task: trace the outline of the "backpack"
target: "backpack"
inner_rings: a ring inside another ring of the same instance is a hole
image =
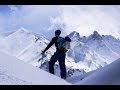
[[[70,45],[71,39],[70,38],[66,36],[65,38],[60,37],[59,36],[57,40],[58,46],[58,50],[64,52],[68,51],[69,48],[70,50]]]

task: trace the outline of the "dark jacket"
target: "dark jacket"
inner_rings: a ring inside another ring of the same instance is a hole
[[[56,52],[60,50],[58,50],[57,38],[59,37],[53,37],[52,39],[43,52],[47,51],[53,44],[55,44],[56,50]]]

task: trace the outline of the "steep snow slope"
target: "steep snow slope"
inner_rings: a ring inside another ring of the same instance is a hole
[[[66,80],[71,83],[74,84],[75,84],[83,80],[97,70],[95,70],[82,74],[77,75],[72,77],[68,77]]]
[[[120,47],[120,39],[117,39],[110,35],[102,35],[103,38],[104,36],[104,41],[107,45],[107,46],[111,48],[111,51],[112,49],[115,53],[120,55],[120,49],[119,51]]]
[[[1,52],[0,53],[0,59],[1,57],[0,64],[0,84],[28,84],[43,85],[70,85],[70,84],[60,78],[45,71],[40,69],[28,64],[28,63],[21,61],[16,58],[12,56],[10,56]]]
[[[98,69],[90,75],[81,81],[76,83],[76,84],[83,85],[120,85],[120,69],[119,71],[120,65],[120,59],[118,59],[116,60],[110,64],[102,68]]]

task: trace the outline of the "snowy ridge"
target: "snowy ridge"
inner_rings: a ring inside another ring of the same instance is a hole
[[[0,84],[11,84],[9,85],[14,84],[23,84],[27,85],[25,84],[32,85],[30,84],[35,85],[70,85],[70,84],[58,77],[42,70],[31,65],[29,65],[29,64],[19,60],[16,58],[12,56],[10,56],[4,53],[0,52],[0,59],[1,57],[0,64]],[[2,79],[3,78],[5,79]]]

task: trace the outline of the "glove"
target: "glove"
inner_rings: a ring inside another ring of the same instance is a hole
[[[48,55],[44,54],[46,53],[42,51],[41,55],[42,53],[42,58],[46,57]]]
[[[41,54],[44,55],[45,53],[43,50]]]

